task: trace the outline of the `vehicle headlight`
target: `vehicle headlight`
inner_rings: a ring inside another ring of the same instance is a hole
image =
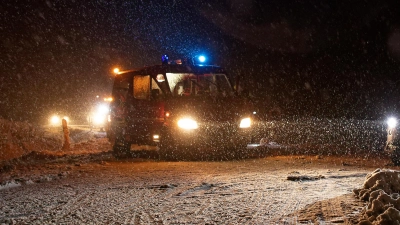
[[[97,113],[100,114],[107,114],[109,111],[109,107],[105,105],[99,105],[97,109]]]
[[[50,119],[50,123],[53,125],[60,125],[61,123],[60,117],[56,115],[52,116]]]
[[[199,128],[198,127],[198,125],[196,121],[192,119],[188,118],[183,118],[185,119],[180,119],[178,122],[178,126],[183,129],[190,130]]]
[[[397,119],[393,117],[390,117],[387,121],[388,128],[391,129],[395,128],[397,124]]]
[[[243,118],[240,123],[239,127],[242,128],[249,128],[251,125],[251,119],[249,118]]]
[[[93,123],[99,125],[105,123],[106,117],[106,115],[98,113],[94,115],[93,118]]]

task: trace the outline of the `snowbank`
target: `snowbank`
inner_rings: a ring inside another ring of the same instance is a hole
[[[110,149],[108,141],[105,137],[105,133],[96,132],[86,129],[73,129],[69,128],[71,147],[70,149],[62,150],[63,138],[63,132],[61,127],[44,127],[36,126],[26,122],[18,122],[10,121],[0,118],[0,163],[6,161],[18,158],[25,157],[31,158],[38,157],[44,154],[46,156],[58,154],[75,154],[92,153],[102,151],[107,151]]]
[[[364,183],[363,188],[354,190],[354,193],[361,199],[368,202],[366,208],[362,214],[362,219],[359,224],[364,225],[372,224],[372,225],[395,224],[400,224],[400,171],[385,169],[378,169],[370,174],[368,174]]]
[[[56,133],[50,133],[39,127],[26,122],[18,122],[10,121],[0,118],[0,161],[7,160],[20,157],[24,155],[28,154],[33,151],[50,150],[54,150],[59,149],[62,145],[62,136]]]

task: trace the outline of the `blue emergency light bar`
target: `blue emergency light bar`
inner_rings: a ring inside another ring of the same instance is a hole
[[[184,63],[189,61],[187,60],[179,60],[171,61],[170,63],[168,55],[164,54],[166,55],[162,55],[161,60],[163,65],[168,64],[186,64]],[[204,55],[199,55],[192,58],[191,63],[194,65],[198,65],[203,66],[207,59]]]
[[[195,65],[200,65],[200,66],[204,65],[204,64],[207,60],[207,58],[203,55],[198,55],[192,58],[192,63]]]
[[[202,63],[204,63],[206,61],[206,57],[202,55],[198,57],[198,61]]]
[[[168,64],[169,63],[169,59],[168,55],[164,54],[166,55],[162,55],[162,60],[161,58],[162,61],[163,66],[164,64]]]

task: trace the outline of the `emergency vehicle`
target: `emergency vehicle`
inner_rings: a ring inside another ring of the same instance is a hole
[[[218,66],[201,64],[206,58],[198,57],[199,62],[171,61],[164,55],[161,65],[150,66],[126,71],[118,72],[115,77],[112,93],[112,101],[110,105],[109,128],[106,133],[113,146],[114,156],[129,156],[132,144],[139,145],[152,145],[158,147],[160,157],[166,159],[177,159],[181,157],[195,159],[205,159],[211,156],[230,156],[245,151],[247,144],[259,143],[260,137],[256,137],[256,113],[249,101],[234,90],[232,83],[224,69]]]

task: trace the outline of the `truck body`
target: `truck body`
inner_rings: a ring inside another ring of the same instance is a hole
[[[109,125],[107,129],[107,136],[113,144],[113,151],[116,156],[129,154],[131,144],[158,146],[159,154],[162,158],[178,158],[182,156],[190,156],[195,159],[206,158],[211,155],[221,155],[238,154],[245,149],[248,144],[259,143],[260,137],[257,137],[256,129],[257,123],[252,104],[244,96],[240,96],[234,91],[231,81],[223,68],[215,66],[184,64],[165,64],[161,65],[150,66],[118,73],[115,78],[112,94],[112,100],[110,107]]]

